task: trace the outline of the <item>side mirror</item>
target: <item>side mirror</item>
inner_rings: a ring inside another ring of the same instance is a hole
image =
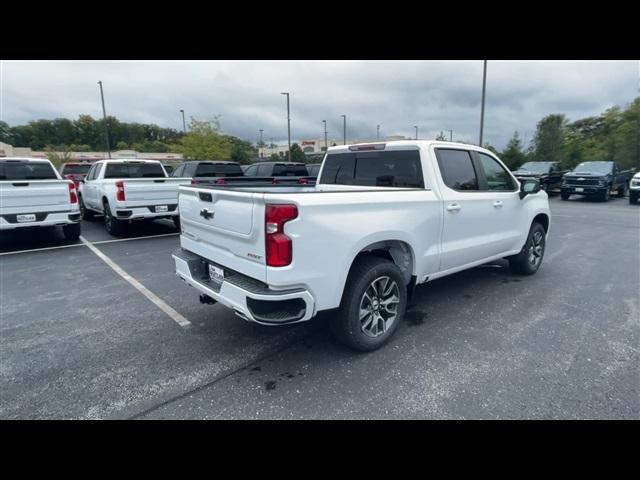
[[[519,193],[520,199],[523,199],[526,195],[538,193],[540,190],[540,182],[535,179],[526,179],[521,181],[520,187],[520,191]]]

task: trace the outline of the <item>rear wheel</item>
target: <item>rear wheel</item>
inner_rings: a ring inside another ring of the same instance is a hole
[[[105,200],[103,204],[104,212],[104,217],[105,227],[108,233],[112,235],[117,236],[123,234],[124,230],[124,225],[122,221],[115,219],[112,215],[108,202]]]
[[[356,260],[349,274],[340,307],[330,322],[331,331],[338,340],[352,349],[363,351],[370,351],[379,348],[389,340],[404,317],[407,299],[407,291],[401,271],[394,263],[387,259],[371,256],[366,256]]]
[[[536,273],[542,262],[546,245],[546,233],[543,226],[538,223],[533,223],[526,241],[520,253],[510,258],[509,261],[512,272],[525,275],[530,275]]]
[[[81,195],[78,198],[79,207],[82,219],[85,220],[91,220],[95,217],[93,216],[95,215],[93,211],[87,209],[84,203],[83,198]]]
[[[81,233],[81,226],[80,222],[75,224],[69,224],[62,227],[63,233],[66,240],[77,240]]]
[[[629,186],[625,183],[619,187],[617,192],[619,197],[622,198],[626,195],[628,187]]]

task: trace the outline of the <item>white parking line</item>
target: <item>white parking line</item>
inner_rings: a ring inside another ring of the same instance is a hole
[[[76,247],[83,247],[87,245],[80,243],[77,244],[56,246],[25,250],[14,251],[8,252],[0,253],[0,256],[20,254],[21,253],[25,253],[43,251],[67,248]],[[92,242],[93,245],[97,245],[101,244],[119,242],[138,240],[144,239],[155,238],[170,236],[176,236],[180,233],[170,233],[168,234],[161,234],[148,236],[119,239],[107,240]]]
[[[102,252],[93,244],[85,239],[84,237],[80,236],[80,240],[94,253],[119,275],[140,292],[182,327],[188,327],[192,325],[188,320],[176,311],[143,285],[125,271]]]

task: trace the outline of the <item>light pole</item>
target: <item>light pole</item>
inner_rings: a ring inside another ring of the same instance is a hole
[[[186,133],[186,129],[185,114],[183,109],[180,110],[180,111],[182,115],[183,125],[183,131],[185,135]]]
[[[452,143],[452,134],[453,130],[451,129],[449,130],[450,134],[450,140]]]
[[[380,127],[379,123],[377,126],[377,130],[376,139],[379,140]]]
[[[415,132],[415,140],[419,139],[418,138],[418,126],[414,126],[416,134]]]
[[[260,132],[259,149],[260,154],[260,158],[263,158],[263,151],[261,150],[263,147],[263,129],[260,129],[259,132]]]
[[[483,78],[482,89],[481,112],[480,127],[479,142],[479,146],[482,147],[483,141],[483,136],[484,116],[485,104],[486,82],[487,60],[483,60]]]
[[[327,152],[328,148],[327,133],[326,120],[322,120],[322,121],[324,125],[324,130],[325,148],[325,152]]]
[[[344,114],[340,116],[344,117],[343,118],[343,144],[346,145],[346,115]]]
[[[109,134],[105,105],[103,91],[102,81],[98,81],[100,88],[101,97],[103,113],[103,117],[105,126],[105,135],[108,154],[108,158],[111,158],[110,147]]]
[[[286,95],[287,99],[287,110],[288,132],[288,161],[291,162],[291,141],[290,120],[290,96],[289,92],[282,92],[281,95]]]

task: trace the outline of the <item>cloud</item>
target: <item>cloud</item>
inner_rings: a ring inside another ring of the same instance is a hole
[[[210,61],[108,61],[2,61],[0,69],[0,118],[14,126],[39,118],[76,117],[86,113],[98,118],[102,115],[97,80],[103,80],[107,113],[124,121],[150,123],[178,129],[182,127],[180,109],[198,119],[209,119],[220,114],[223,131],[256,142],[259,129],[264,129],[264,138],[285,141],[287,132],[285,90],[291,94],[291,127],[293,141],[324,136],[322,120],[326,120],[330,138],[342,138],[342,113],[347,115],[347,137],[357,139],[374,139],[378,123],[382,135],[414,135],[414,125],[418,125],[420,138],[433,138],[442,130],[454,129],[454,139],[477,141],[479,128],[482,70],[482,61]],[[549,113],[564,113],[571,119],[594,115],[613,105],[624,105],[639,95],[639,64],[632,61],[530,61],[524,62],[488,61],[485,140],[501,149],[516,129],[530,140],[539,120]]]

